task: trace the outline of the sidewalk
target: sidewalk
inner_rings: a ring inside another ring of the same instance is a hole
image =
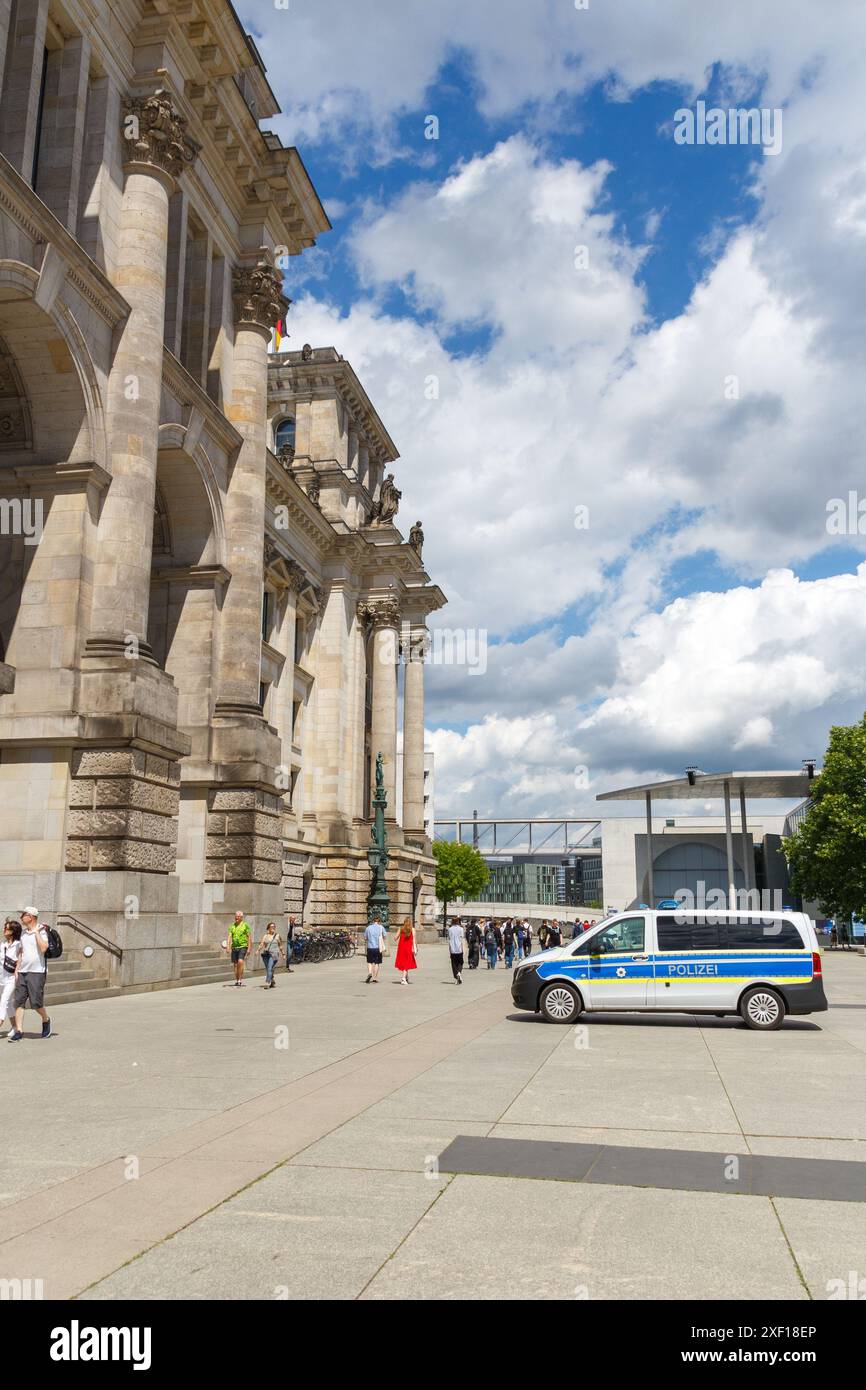
[[[533,1141],[519,1152],[545,1154],[542,1142],[866,1162],[866,964],[860,957],[824,956],[830,1013],[788,1022],[779,1034],[755,1035],[733,1021],[627,1016],[590,1018],[578,1034],[512,1011],[505,970],[466,972],[462,990],[452,984],[446,949],[433,945],[408,989],[393,982],[387,961],[380,985],[366,986],[360,960],[303,967],[273,990],[209,986],[58,1008],[53,1042],[26,1041],[2,1055],[8,1112],[21,1122],[5,1129],[0,1277],[42,1277],[47,1297],[176,1298],[375,1297],[828,1297],[827,1283],[861,1267],[866,1240],[866,1188],[861,1201],[759,1196],[654,1186],[652,1155],[636,1161],[623,1185],[438,1171],[438,1158],[458,1135]]]

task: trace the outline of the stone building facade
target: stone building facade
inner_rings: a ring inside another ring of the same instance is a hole
[[[368,873],[370,760],[382,750],[392,806],[402,690],[403,827],[390,823],[394,910],[423,914],[432,890],[430,847],[423,831],[423,684],[426,617],[445,601],[424,570],[417,532],[406,543],[394,525],[393,445],[350,366],[331,348],[268,356],[274,325],[287,314],[282,269],[330,227],[299,153],[260,126],[279,110],[254,46],[227,0],[0,0],[0,883],[6,912],[34,899],[46,919],[70,913],[123,950],[117,982],[143,989],[179,978],[182,945],[220,940],[235,907],[264,920],[291,907],[309,924],[363,923]]]

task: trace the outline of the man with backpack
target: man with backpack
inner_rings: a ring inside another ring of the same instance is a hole
[[[506,968],[510,969],[512,968],[516,944],[516,939],[515,928],[513,920],[509,918],[505,922],[502,932],[502,940],[503,944]]]
[[[38,922],[38,909],[31,905],[22,909],[20,913],[22,932],[20,943],[21,949],[16,972],[16,983],[11,1002],[15,1010],[15,1025],[7,1040],[14,1043],[22,1039],[25,1006],[37,1011],[42,1021],[41,1038],[48,1038],[51,1034],[51,1022],[43,1005],[46,976],[46,957],[49,951],[59,953],[51,941],[49,928]]]
[[[500,930],[491,918],[487,923],[484,935],[484,946],[488,962],[488,969],[495,969],[498,958],[502,948],[502,938]]]

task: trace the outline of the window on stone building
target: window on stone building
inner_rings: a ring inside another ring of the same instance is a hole
[[[286,417],[278,424],[275,434],[275,450],[278,454],[284,449],[295,450],[295,421],[293,417]]]
[[[295,644],[294,657],[295,663],[301,663],[304,654],[306,639],[306,624],[304,619],[299,613],[296,618],[295,633]]]
[[[261,636],[263,641],[268,642],[270,638],[273,608],[273,595],[266,587],[263,591]]]
[[[37,183],[39,157],[43,133],[45,101],[49,54],[48,47],[44,48],[40,83],[35,141],[34,145],[33,162],[30,181],[31,185],[35,190]]]

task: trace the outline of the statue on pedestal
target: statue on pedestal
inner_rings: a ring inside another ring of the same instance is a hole
[[[371,888],[368,898],[368,920],[372,920],[377,911],[383,924],[387,930],[389,923],[390,898],[387,889],[385,875],[389,860],[387,845],[387,834],[385,826],[385,813],[387,798],[384,785],[383,758],[381,752],[376,756],[375,771],[374,819],[371,831],[371,845],[367,852],[368,862],[372,872]]]

